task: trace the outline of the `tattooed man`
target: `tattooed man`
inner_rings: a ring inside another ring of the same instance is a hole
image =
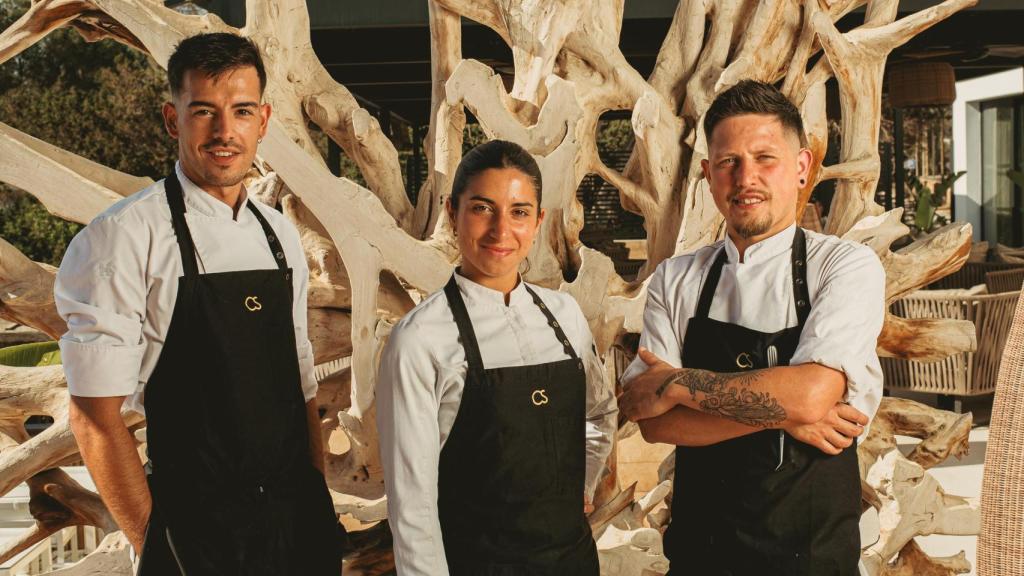
[[[881,371],[874,347],[884,316],[884,273],[876,255],[866,246],[800,229],[795,223],[799,190],[806,188],[813,163],[798,110],[774,86],[745,80],[717,96],[703,120],[709,155],[701,164],[713,198],[726,223],[726,240],[661,263],[650,281],[639,355],[624,374],[620,410],[639,425],[646,440],[677,445],[672,519],[664,540],[672,575],[751,576],[858,575],[860,495],[856,442],[881,401]]]

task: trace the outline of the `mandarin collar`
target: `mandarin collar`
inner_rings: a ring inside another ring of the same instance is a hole
[[[463,298],[475,305],[484,305],[490,307],[506,308],[503,292],[486,287],[463,276],[456,270],[454,276]],[[533,300],[525,288],[525,284],[520,276],[517,286],[510,293],[508,307],[522,306],[528,303],[532,304]]]
[[[181,185],[185,202],[189,211],[209,218],[231,220],[235,220],[234,210],[225,203],[206,192],[193,182],[184,174],[179,161],[175,165],[175,172]],[[251,216],[246,205],[249,201],[244,185],[241,192],[242,199],[238,212],[237,222],[243,223]]]
[[[795,223],[772,236],[758,242],[748,247],[745,252],[743,262],[744,264],[762,262],[787,251],[791,248],[795,233],[796,225]],[[739,263],[739,252],[730,236],[726,233],[725,247],[729,263]]]

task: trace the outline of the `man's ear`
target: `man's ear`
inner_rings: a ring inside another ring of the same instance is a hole
[[[808,148],[801,148],[797,154],[797,176],[800,181],[807,184],[813,161],[813,155]],[[804,188],[806,184],[802,184],[800,188]]]
[[[260,139],[265,138],[269,123],[270,118],[272,113],[272,109],[270,103],[265,103],[260,106],[261,125],[260,128]]]
[[[166,131],[173,139],[177,139],[179,135],[178,129],[176,125],[177,119],[177,112],[175,107],[170,101],[163,103],[162,114]]]

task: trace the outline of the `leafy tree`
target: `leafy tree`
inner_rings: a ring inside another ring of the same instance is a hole
[[[160,107],[167,97],[165,74],[145,55],[110,40],[89,44],[72,29],[60,29],[50,34],[36,45],[0,66],[0,121],[40,139],[115,169],[131,174],[159,178],[168,173],[176,155],[176,146],[163,129]],[[57,264],[70,240],[81,227],[49,215],[39,203],[25,193],[0,185],[0,235],[35,260]],[[28,9],[29,0],[0,0],[0,29],[6,29]]]

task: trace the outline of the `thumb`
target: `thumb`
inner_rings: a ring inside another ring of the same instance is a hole
[[[653,366],[657,364],[661,363],[661,359],[651,351],[641,346],[638,351],[638,356],[649,366]]]

